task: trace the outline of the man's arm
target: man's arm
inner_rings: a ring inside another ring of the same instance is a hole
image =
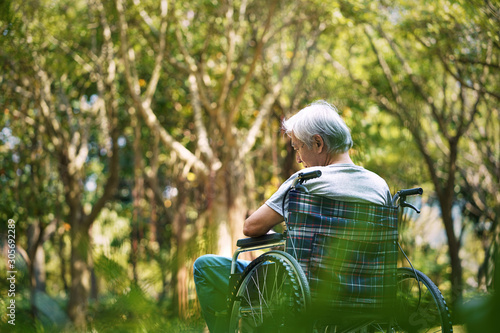
[[[243,232],[245,236],[252,237],[257,237],[265,234],[273,227],[283,221],[283,217],[281,215],[265,204],[264,204],[246,219],[244,223]]]

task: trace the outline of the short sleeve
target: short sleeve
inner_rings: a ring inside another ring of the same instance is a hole
[[[287,193],[293,183],[294,180],[297,176],[297,174],[294,174],[284,182],[274,194],[266,201],[266,205],[267,205],[272,209],[282,216],[286,216],[283,212],[283,199],[284,197]],[[285,211],[287,207],[287,201],[285,201]]]

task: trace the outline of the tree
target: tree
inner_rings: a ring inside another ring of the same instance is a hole
[[[499,124],[497,120],[500,116],[499,104],[500,60],[498,55],[500,48],[500,8],[490,1],[456,1],[461,5],[474,26],[470,35],[475,38],[470,45],[470,49],[442,62],[451,64],[445,68],[453,77],[468,89],[479,93],[485,106],[474,120],[471,131],[467,132],[467,139],[462,146],[463,153],[459,157],[460,161],[459,196],[463,198],[463,214],[472,221],[477,236],[482,242],[485,255],[484,260],[479,269],[478,275],[479,285],[488,288],[492,286],[495,266],[495,255],[498,247],[500,203],[499,189],[500,177],[500,139],[498,135],[500,131]]]
[[[89,229],[106,203],[113,195],[118,179],[118,104],[116,64],[110,42],[111,32],[105,21],[96,9],[101,3],[91,2],[89,12],[80,1],[68,11],[64,2],[52,5],[41,1],[35,9],[29,3],[17,4],[8,28],[4,32],[2,55],[3,59],[18,59],[18,61],[7,60],[2,78],[13,93],[18,104],[27,106],[12,112],[20,112],[25,121],[39,124],[40,135],[44,137],[43,149],[56,164],[67,208],[64,218],[70,226],[71,244],[71,282],[68,309],[69,315],[77,327],[85,327],[89,292],[91,258]],[[92,173],[93,161],[107,168],[96,184],[101,184],[95,196],[87,200],[84,187]],[[103,30],[85,29],[77,24],[76,17],[89,15],[89,20],[81,23],[90,24],[103,20]],[[68,28],[57,21],[63,14],[74,18],[73,25]],[[81,36],[82,40],[75,40],[75,36]],[[88,149],[95,144],[94,149]]]
[[[366,59],[364,66],[370,66],[371,70],[361,75],[352,71],[352,61],[342,65],[332,59],[334,66],[351,78],[359,87],[372,97],[379,107],[395,117],[403,127],[410,131],[426,166],[440,204],[443,223],[446,232],[451,266],[452,297],[454,301],[459,300],[463,289],[462,268],[459,252],[461,244],[460,230],[455,230],[452,209],[456,201],[456,188],[461,167],[459,159],[462,141],[467,140],[474,122],[492,106],[484,99],[494,91],[492,86],[496,81],[489,71],[490,64],[498,62],[492,58],[491,43],[487,35],[481,33],[476,23],[467,16],[462,7],[456,6],[451,2],[444,1],[438,5],[420,7],[412,3],[400,3],[396,5],[388,5],[384,2],[367,4],[341,2],[342,13],[353,20],[359,27],[352,32],[364,38],[374,57]],[[456,58],[475,58],[474,63],[457,62]],[[469,47],[471,40],[478,40],[473,49]],[[376,17],[372,9],[376,6],[380,10]],[[351,44],[351,51],[363,46]]]
[[[246,215],[248,203],[246,199],[253,190],[245,186],[250,154],[261,132],[261,127],[267,120],[283,89],[284,81],[296,65],[305,66],[307,55],[315,45],[314,40],[324,29],[324,25],[316,26],[309,22],[323,14],[312,3],[272,1],[268,6],[261,6],[260,2],[230,1],[215,5],[210,2],[194,4],[186,3],[171,5],[166,1],[161,2],[158,16],[152,15],[146,4],[132,3],[117,0],[116,7],[119,19],[120,47],[127,85],[135,107],[153,133],[160,138],[163,145],[175,153],[184,170],[178,183],[181,190],[189,174],[203,183],[205,205],[198,226],[207,232],[208,238],[212,240],[204,251],[230,255],[235,246],[236,239],[242,236],[242,223]],[[173,114],[182,110],[190,113],[196,136],[188,145],[182,144],[182,137],[176,138],[160,120],[161,114]],[[187,98],[180,100],[178,91],[173,91],[171,109],[162,109],[157,97],[165,87],[163,81],[172,78],[182,82]],[[184,240],[191,237],[184,233],[185,222],[175,220],[177,258],[183,258]],[[142,61],[152,54],[154,60],[147,71],[141,66]],[[186,263],[181,262],[177,274],[184,274]],[[145,80],[144,90],[141,89],[141,80]],[[186,197],[179,194],[178,203]],[[128,22],[138,22],[133,28]],[[178,276],[177,281],[184,281],[183,276]],[[183,219],[182,214],[178,214],[177,219]],[[181,205],[177,211],[184,211]]]
[[[28,222],[18,225],[24,235],[18,245],[29,265],[34,305],[36,288],[43,289],[43,251],[50,251],[70,235],[72,258],[60,250],[61,261],[70,260],[71,274],[68,311],[76,325],[84,328],[93,269],[91,230],[100,212],[123,213],[130,221],[131,234],[115,241],[133,248],[119,264],[104,254],[96,258],[97,281],[116,281],[113,268],[134,295],[114,289],[110,292],[118,301],[149,300],[142,287],[145,263],[161,272],[163,288],[141,313],[160,308],[156,315],[190,316],[191,261],[203,252],[231,254],[246,215],[273,193],[280,182],[298,168],[285,135],[280,135],[280,120],[316,99],[326,99],[339,107],[357,143],[352,152],[354,161],[384,176],[391,186],[410,185],[430,178],[441,208],[448,237],[454,294],[459,295],[462,283],[460,250],[465,230],[473,227],[486,253],[494,254],[498,236],[499,182],[498,99],[499,69],[498,8],[490,1],[441,0],[423,7],[411,1],[339,1],[326,4],[321,1],[258,1],[240,0],[183,2],[138,0],[29,1],[1,3],[0,74],[2,121],[0,128],[0,150],[1,216]],[[489,283],[492,257],[485,256],[480,272],[483,285]],[[460,207],[466,217],[462,226],[456,229],[451,207]],[[105,309],[108,305],[97,301],[96,308]],[[410,148],[418,150],[419,155],[409,153]]]

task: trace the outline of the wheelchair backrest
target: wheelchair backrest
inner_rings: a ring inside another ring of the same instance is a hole
[[[393,207],[350,202],[343,202],[296,191],[290,191],[288,205],[286,251],[296,258],[305,272],[308,279],[313,300],[320,302],[322,309],[345,311],[349,310],[366,312],[368,310],[379,311],[391,311],[395,299],[396,287],[397,243],[397,208]]]

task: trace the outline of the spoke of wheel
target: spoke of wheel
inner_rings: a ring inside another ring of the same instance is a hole
[[[272,311],[269,310],[269,303],[268,305],[269,299],[267,303],[265,298],[267,285],[268,269],[269,264],[264,264],[264,269],[265,271],[263,275],[262,287],[262,291],[260,294],[261,304],[265,304],[268,311],[271,315],[272,317]],[[261,307],[261,314],[262,312],[262,305]],[[262,313],[262,317],[263,319],[263,315]]]
[[[263,312],[263,303],[269,310],[269,307],[263,296],[262,292],[260,288],[260,282],[259,278],[255,279],[253,275],[252,278],[253,282],[254,280],[254,284],[256,284],[257,288],[256,288],[258,293],[260,309],[260,313],[261,321],[259,322],[263,322],[264,315]]]
[[[255,325],[256,327],[257,325],[257,321],[255,317],[255,313],[251,300],[250,294],[248,288],[246,288],[247,297],[246,295],[245,299],[250,308],[250,312]]]
[[[276,292],[274,292],[275,296],[275,298],[277,298],[282,295],[281,289],[282,290],[284,285],[287,278],[287,276],[285,272],[283,272],[283,277],[282,277],[280,286],[276,288]],[[275,275],[275,279],[276,281],[279,275],[280,275],[279,272],[276,272]]]
[[[276,271],[274,275],[274,279],[273,283],[272,294],[270,296],[270,300],[274,301],[274,298],[275,300],[277,294],[278,276],[278,272]]]
[[[278,254],[270,253],[253,264],[240,282],[240,288],[233,302],[233,306],[235,313],[231,322],[237,324],[234,326],[244,331],[253,332],[269,324],[277,328],[282,320],[288,320],[292,313],[288,311],[293,311],[295,295],[293,288],[300,288],[300,283],[294,279],[294,273],[297,274],[295,264],[285,256]],[[304,295],[304,289],[300,291]],[[236,314],[239,308],[239,315]]]
[[[267,281],[268,273],[268,266],[270,265],[266,264],[262,266],[264,266],[264,271],[265,269],[264,275],[265,279],[263,289],[263,295],[266,295],[266,290],[268,295],[269,292],[268,291]]]
[[[258,322],[262,323],[263,319],[262,312],[262,305],[260,303],[260,289],[259,285],[258,278],[256,279],[254,275],[252,273],[252,277],[251,277],[253,282],[256,287],[255,289],[257,290],[259,298],[259,305],[258,303],[260,310],[260,321]]]

